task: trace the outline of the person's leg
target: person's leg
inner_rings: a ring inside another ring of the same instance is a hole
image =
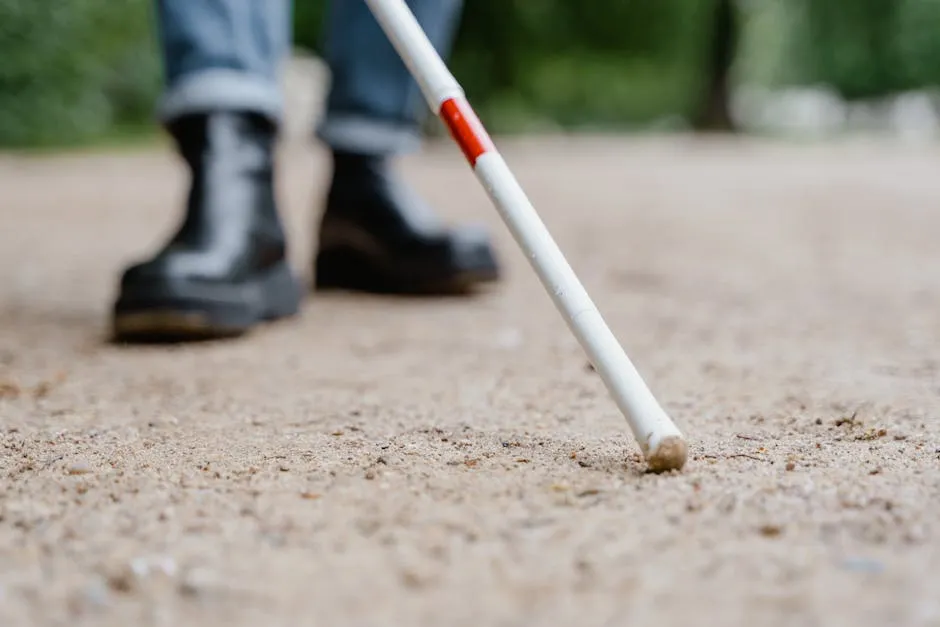
[[[152,338],[171,339],[240,334],[261,321],[292,315],[299,307],[300,289],[286,261],[286,244],[275,201],[273,151],[283,107],[278,72],[290,42],[290,4],[288,0],[158,0],[157,6],[166,81],[165,92],[159,106],[159,117],[172,137],[189,170],[190,180],[184,220],[169,242],[153,258],[128,268],[122,276],[113,322],[116,340]]]
[[[354,153],[384,155],[412,150],[420,144],[420,124],[426,117],[426,107],[418,87],[364,2],[360,0],[331,0],[325,44],[325,55],[332,77],[325,115],[318,129],[318,136],[333,149]],[[463,0],[409,0],[408,4],[436,49],[445,57],[449,54],[460,18]]]
[[[207,113],[222,110],[253,111],[276,120],[281,116],[282,97],[278,80],[279,65],[288,51],[290,43],[290,0],[157,0],[160,39],[166,86],[160,105],[160,117],[166,120],[194,113]]]
[[[316,287],[404,293],[441,293],[464,292],[498,277],[497,260],[485,233],[474,230],[449,230],[440,223],[432,209],[397,180],[390,161],[397,155],[417,148],[428,111],[418,87],[363,0],[331,0],[326,41],[326,60],[333,76],[325,113],[316,135],[332,149],[333,176],[321,223],[315,275]],[[411,0],[407,2],[437,50],[446,57],[451,49],[462,7],[462,0]]]

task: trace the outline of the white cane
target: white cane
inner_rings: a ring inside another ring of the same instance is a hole
[[[657,401],[602,317],[464,96],[464,92],[431,43],[404,0],[364,0],[418,84],[429,106],[445,123],[517,242],[520,246],[573,333],[577,338],[627,421],[645,456],[652,471],[678,470],[684,466],[688,455],[687,445],[682,434]]]

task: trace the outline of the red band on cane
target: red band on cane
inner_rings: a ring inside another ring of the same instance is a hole
[[[471,166],[475,166],[477,159],[485,153],[494,150],[494,146],[489,136],[471,107],[466,100],[452,98],[445,101],[441,106],[439,116],[449,129],[452,136],[461,149]]]

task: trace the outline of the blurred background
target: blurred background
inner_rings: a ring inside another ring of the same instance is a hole
[[[894,133],[915,140],[931,140],[938,132],[934,88],[940,77],[940,0],[592,0],[588,3],[566,0],[469,0],[451,66],[486,124],[495,133],[699,130],[818,135],[864,130]],[[152,113],[161,78],[148,0],[0,0],[0,148],[56,147],[154,138]],[[317,58],[324,2],[297,0],[295,14],[296,57],[287,74],[291,102],[308,114],[290,119],[300,129],[314,113],[327,76]]]

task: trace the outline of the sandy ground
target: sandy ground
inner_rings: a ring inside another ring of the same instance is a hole
[[[553,233],[650,385],[691,440],[691,460],[682,474],[646,475],[627,426],[455,149],[442,143],[402,164],[420,189],[452,218],[481,220],[495,229],[510,273],[503,287],[475,301],[409,301],[343,296],[312,298],[301,317],[233,342],[178,348],[119,348],[103,344],[106,317],[119,267],[155,247],[173,225],[184,179],[171,154],[158,152],[0,159],[0,621],[1,625],[425,625],[432,626],[671,625],[940,625],[940,150],[853,142],[825,147],[655,138],[507,141],[504,152]],[[283,186],[298,268],[308,270],[312,205],[326,176],[321,152],[291,147],[284,158]]]

